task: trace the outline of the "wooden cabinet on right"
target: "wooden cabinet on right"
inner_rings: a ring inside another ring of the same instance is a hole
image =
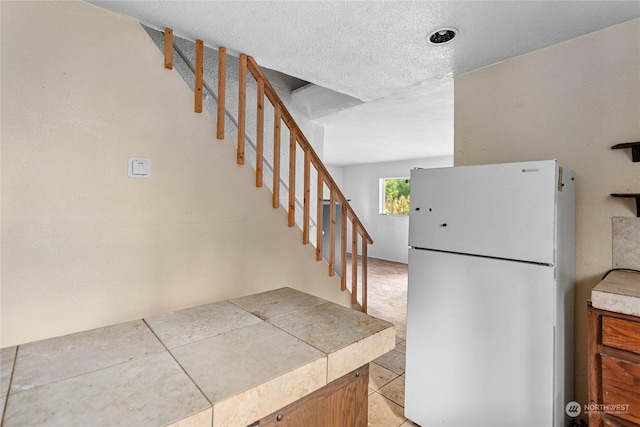
[[[585,407],[589,414],[589,427],[609,426],[620,427],[640,427],[640,317],[631,316],[597,309],[588,304],[588,353],[589,404]]]

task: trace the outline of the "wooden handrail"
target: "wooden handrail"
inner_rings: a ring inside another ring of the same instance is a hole
[[[296,146],[300,146],[304,153],[303,224],[303,244],[309,243],[310,175],[311,164],[315,167],[318,177],[317,209],[316,260],[322,259],[322,207],[325,182],[329,188],[330,195],[329,248],[329,275],[334,277],[336,262],[336,208],[341,208],[340,275],[341,279],[340,286],[342,291],[346,290],[347,266],[347,220],[352,222],[352,248],[351,300],[354,305],[357,301],[358,234],[362,237],[362,311],[367,311],[367,277],[366,270],[367,244],[373,243],[371,238],[317,154],[260,68],[252,57],[246,56],[247,68],[258,84],[258,109],[264,108],[260,104],[265,94],[275,109],[276,128],[274,138],[274,146],[279,139],[280,130],[279,123],[284,122],[290,132],[289,159],[289,176],[288,225],[292,228],[295,224],[295,196]],[[258,117],[258,129],[262,126]],[[274,182],[274,190],[280,186]]]
[[[277,209],[280,205],[280,186],[281,124],[284,123],[289,132],[289,148],[288,183],[282,181],[282,185],[288,186],[287,218],[288,226],[293,227],[296,223],[296,187],[297,151],[298,145],[304,154],[302,192],[302,244],[310,243],[311,203],[311,167],[315,169],[317,177],[316,210],[316,260],[320,261],[323,257],[323,229],[324,189],[326,184],[329,191],[329,223],[328,274],[333,277],[336,272],[336,234],[340,231],[340,290],[347,290],[347,224],[351,221],[351,251],[352,255],[351,268],[351,304],[357,304],[358,271],[358,239],[362,241],[361,257],[362,311],[367,312],[367,245],[373,242],[357,215],[277,93],[256,62],[252,57],[241,53],[239,60],[237,163],[244,164],[245,160],[247,70],[257,82],[256,129],[256,141],[254,147],[256,151],[256,187],[263,187],[263,163],[268,161],[264,159],[264,101],[265,95],[274,108],[273,167],[272,207]],[[218,88],[217,135],[218,139],[224,139],[226,55],[226,48],[220,47],[218,54]],[[195,75],[195,96],[194,111],[202,112],[203,88],[203,41],[196,40],[196,64],[192,69]],[[173,68],[172,30],[167,28],[165,32],[165,68]],[[336,230],[338,208],[341,217],[340,229]]]
[[[302,132],[282,101],[280,99],[277,93],[263,73],[253,57],[248,56],[247,61],[248,69],[257,81],[260,79],[264,81],[265,87],[265,93],[274,106],[280,106],[282,117],[286,124],[294,127],[299,137],[301,143],[310,148],[311,152],[311,161],[314,166],[323,173],[326,178],[327,186],[334,187],[337,193],[337,199],[347,202],[347,200],[340,190],[323,163]],[[359,228],[369,244],[374,242],[353,210],[351,208],[350,213],[351,220],[358,224]]]

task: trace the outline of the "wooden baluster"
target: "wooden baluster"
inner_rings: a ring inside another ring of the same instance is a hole
[[[256,187],[262,187],[263,183],[263,150],[264,128],[264,81],[261,79],[258,80],[257,107],[257,112],[256,149]]]
[[[217,117],[217,139],[224,139],[225,127],[225,101],[226,79],[226,48],[220,46],[218,53],[218,94]]]
[[[310,204],[310,172],[311,168],[310,161],[310,151],[308,146],[304,150],[304,184],[303,207],[303,244],[308,244],[309,242]]]
[[[164,67],[168,69],[173,69],[173,30],[169,28],[165,28],[164,37]]]
[[[246,105],[246,83],[247,61],[247,55],[240,55],[239,70],[239,90],[238,113],[238,132],[237,155],[237,164],[244,164],[245,125]]]
[[[202,112],[203,93],[203,40],[196,40],[196,48],[195,71],[194,110],[197,114]]]
[[[276,102],[274,117],[274,131],[273,176],[273,185],[272,204],[273,208],[278,208],[279,206],[280,175],[280,150],[281,128],[281,113],[280,104]]]
[[[317,228],[316,233],[316,260],[318,261],[322,260],[322,250],[323,228],[323,206],[324,184],[324,180],[322,176],[322,172],[316,166],[317,174],[317,211],[316,224]]]
[[[288,221],[291,226],[295,225],[295,149],[297,141],[305,151],[305,168],[312,163],[316,169],[318,185],[317,192],[317,219],[316,260],[322,260],[323,234],[322,226],[323,220],[324,184],[328,185],[330,193],[329,244],[329,276],[335,275],[336,252],[335,228],[336,224],[336,207],[340,203],[342,216],[345,222],[341,224],[342,228],[341,255],[344,262],[342,268],[342,277],[346,277],[346,220],[350,219],[352,223],[352,270],[352,297],[357,303],[358,234],[362,240],[361,273],[362,312],[367,312],[367,245],[373,242],[349,205],[344,196],[336,186],[326,168],[306,139],[273,88],[260,69],[254,59],[246,56],[244,68],[242,55],[240,69],[245,68],[245,80],[247,67],[257,81],[264,80],[264,94],[274,106],[274,163],[273,208],[279,207],[280,172],[280,152],[281,124],[283,120],[290,130],[289,203]],[[309,202],[309,190],[305,181],[305,207]],[[241,130],[239,125],[239,132],[244,133],[244,116]],[[303,231],[303,240],[308,242],[308,230],[306,239]],[[309,224],[305,212],[305,223]],[[344,289],[345,283],[340,284]],[[307,174],[305,169],[305,180]]]
[[[335,273],[335,221],[336,223],[335,214],[335,196],[334,183],[330,181],[330,194],[329,209],[330,215],[329,246],[329,276],[333,277]]]
[[[367,256],[368,258],[367,251],[367,242],[363,234],[362,251],[362,312],[366,313],[367,311]]]
[[[347,203],[346,199],[341,202],[341,243],[341,252],[340,256],[341,262],[341,291],[346,290],[346,281],[347,261],[346,257],[347,228]]]
[[[292,228],[295,224],[295,188],[296,156],[296,151],[297,139],[295,130],[290,127],[289,162],[289,187],[288,210],[288,226]]]
[[[352,220],[352,248],[351,265],[352,269],[351,290],[351,304],[357,304],[357,277],[358,255],[358,227],[356,223]]]

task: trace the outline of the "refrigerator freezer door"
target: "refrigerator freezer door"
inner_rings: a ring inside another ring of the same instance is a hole
[[[411,171],[411,203],[409,241],[409,246],[549,264],[554,264],[555,209],[558,167],[557,161],[528,162],[432,169],[419,169]]]
[[[438,252],[410,249],[409,272],[405,403],[405,416],[423,427],[437,426],[546,427],[563,425],[553,418],[554,333],[553,312],[554,267]]]

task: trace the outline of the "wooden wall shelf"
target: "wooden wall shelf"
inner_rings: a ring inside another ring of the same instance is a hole
[[[610,148],[615,149],[621,149],[630,148],[632,153],[632,162],[640,162],[640,141],[636,142],[632,142],[616,144]],[[619,198],[635,198],[636,204],[636,216],[640,218],[640,193],[612,193],[611,196]]]
[[[636,216],[640,218],[640,193],[612,193],[611,196],[618,198],[635,198],[636,204]]]
[[[611,147],[613,149],[618,149],[631,148],[632,154],[632,161],[635,162],[640,162],[640,141],[638,142],[633,142],[617,144]]]

